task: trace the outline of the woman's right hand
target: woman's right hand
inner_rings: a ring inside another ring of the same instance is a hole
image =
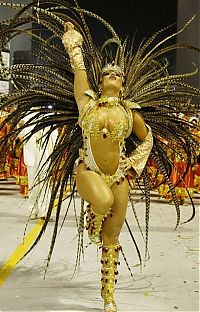
[[[74,25],[70,22],[65,22],[64,27],[64,31],[65,33],[69,31],[70,30],[74,29]]]
[[[66,22],[64,25],[64,29],[65,33],[63,34],[62,41],[66,49],[69,50],[79,46],[80,47],[81,47],[83,42],[83,38],[81,34],[77,31],[74,29],[74,25],[70,22]]]

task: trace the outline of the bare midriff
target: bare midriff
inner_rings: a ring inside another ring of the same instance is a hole
[[[118,99],[105,97],[98,100],[91,100],[84,108],[79,117],[79,125],[81,126],[83,135],[83,148],[79,150],[80,160],[84,161],[88,169],[104,174],[105,178],[109,185],[119,178],[122,174],[119,167],[119,161],[122,151],[124,150],[125,138],[129,136],[132,130],[133,123],[132,116],[132,111],[126,107],[127,103],[122,102]],[[113,176],[113,178],[107,178],[107,176]]]
[[[106,138],[101,137],[95,138],[91,136],[90,139],[91,147],[94,159],[96,163],[99,168],[103,173],[113,175],[116,171],[118,167],[119,163],[119,157],[120,151],[119,142],[115,141],[108,137]]]

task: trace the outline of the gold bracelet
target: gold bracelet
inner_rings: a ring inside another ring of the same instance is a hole
[[[83,38],[81,34],[73,29],[72,29],[63,34],[62,41],[65,48],[69,56],[71,65],[73,70],[77,69],[81,69],[85,70],[85,68],[82,51],[81,49],[83,40]]]
[[[147,124],[149,131],[146,137],[142,143],[136,148],[129,158],[131,166],[135,171],[137,173],[137,177],[139,177],[141,174],[146,164],[150,153],[153,146],[153,138],[151,129]]]

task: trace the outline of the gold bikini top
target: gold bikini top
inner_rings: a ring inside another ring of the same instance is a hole
[[[100,136],[104,138],[110,137],[113,141],[122,142],[131,134],[133,126],[133,118],[131,108],[133,108],[133,103],[129,101],[123,101],[113,97],[103,97],[97,100],[93,91],[89,90],[85,93],[90,96],[91,100],[85,105],[80,114],[79,119],[79,124],[82,129],[85,136],[92,136],[96,138]],[[114,112],[112,109],[113,107],[118,108],[118,118],[114,125],[110,123],[109,119],[113,119],[113,113],[116,117],[116,109]],[[105,109],[109,109],[111,112],[104,114]],[[136,103],[134,107],[140,107]]]

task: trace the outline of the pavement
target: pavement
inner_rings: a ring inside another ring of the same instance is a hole
[[[100,261],[101,251],[89,243],[86,232],[84,236],[84,255],[81,259],[80,265],[74,275],[77,247],[77,234],[76,219],[74,215],[74,203],[71,204],[65,223],[58,235],[51,261],[45,276],[46,261],[51,239],[54,222],[49,223],[47,230],[34,250],[18,263],[17,262],[34,239],[41,224],[41,220],[34,220],[27,223],[29,214],[26,200],[19,193],[19,188],[11,178],[7,181],[0,181],[0,312],[9,311],[16,312],[20,311],[33,312],[57,312],[61,311],[94,312],[103,311],[103,305],[100,293]],[[196,216],[191,222],[180,225],[177,230],[173,230],[176,223],[176,212],[174,206],[169,204],[166,200],[158,197],[157,193],[152,193],[151,215],[149,229],[149,245],[150,259],[140,267],[136,251],[126,226],[123,227],[120,240],[125,256],[133,274],[133,279],[122,256],[119,270],[119,276],[115,294],[119,312],[152,311],[200,311],[199,306],[199,232],[200,196],[196,193],[194,199],[196,210]],[[127,212],[127,219],[143,256],[144,254],[144,242],[136,223],[130,205]],[[141,226],[144,231],[144,202],[139,191],[135,190],[132,195]],[[186,206],[181,206],[181,221],[183,222],[191,216],[191,204]],[[75,202],[78,214],[80,210],[80,198],[76,197]],[[61,216],[63,217],[67,204],[67,199],[63,204]]]

